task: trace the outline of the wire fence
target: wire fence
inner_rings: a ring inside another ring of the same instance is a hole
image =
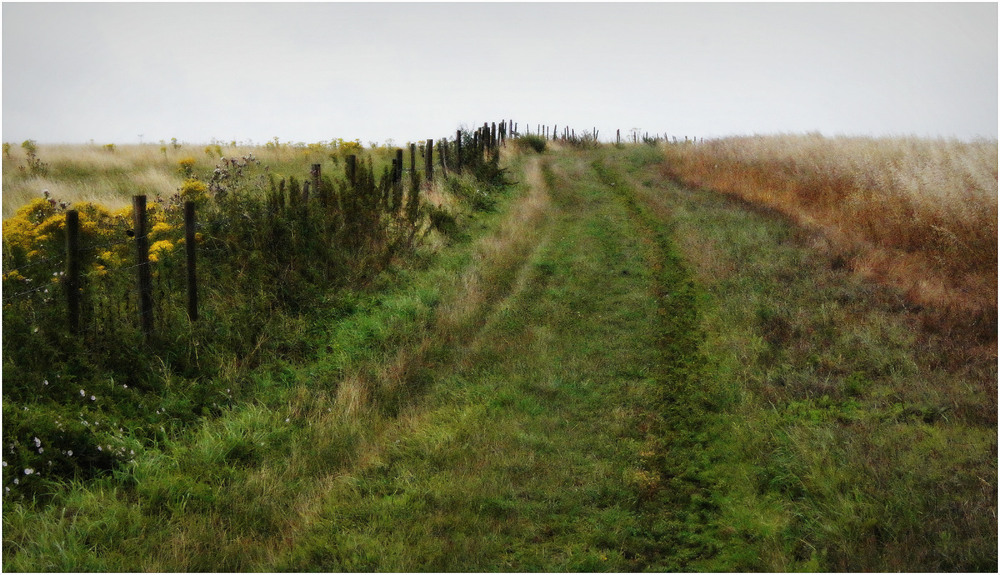
[[[389,172],[377,178],[371,162],[348,157],[342,178],[324,178],[320,164],[314,164],[303,181],[271,181],[263,199],[240,194],[239,185],[267,172],[255,173],[251,162],[227,174],[228,163],[215,170],[226,175],[211,201],[154,203],[155,218],[146,209],[145,196],[135,196],[130,219],[55,207],[53,216],[64,218],[56,230],[43,239],[35,237],[31,245],[9,246],[5,235],[2,296],[6,339],[67,333],[96,344],[106,334],[141,333],[148,344],[157,332],[170,332],[172,324],[197,321],[200,309],[220,306],[219,297],[260,297],[261,290],[269,290],[283,302],[305,278],[307,283],[336,284],[331,279],[356,264],[368,265],[384,256],[359,252],[390,251],[406,236],[413,238],[421,173],[425,183],[435,178],[435,158],[442,174],[479,169],[513,131],[513,122],[485,125],[472,132],[457,130],[455,139],[426,140],[424,146],[410,145],[409,170],[404,167],[404,149],[397,150]],[[217,294],[219,290],[251,285],[246,294]],[[410,175],[410,189],[406,189],[403,174]],[[21,330],[7,329],[20,321]]]

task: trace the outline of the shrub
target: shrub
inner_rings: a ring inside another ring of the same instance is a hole
[[[516,148],[521,151],[533,151],[537,153],[542,153],[546,150],[547,144],[545,139],[538,135],[534,135],[528,134],[514,139],[514,143]]]
[[[28,139],[21,143],[21,147],[25,150],[26,156],[26,165],[19,168],[21,172],[26,172],[32,175],[40,175],[45,176],[48,172],[48,165],[40,160],[37,156],[37,143],[33,140]]]
[[[181,159],[177,162],[178,166],[178,171],[187,178],[191,178],[193,175],[193,169],[196,162],[194,158],[189,156]]]
[[[204,203],[208,196],[208,186],[199,180],[192,178],[188,178],[182,185],[179,191],[180,198],[185,201],[192,201],[199,205]]]
[[[251,154],[221,159],[208,181],[194,177],[195,158],[180,159],[177,167],[188,177],[171,197],[147,204],[154,301],[154,333],[145,346],[135,302],[135,236],[129,207],[113,212],[93,204],[77,203],[81,225],[81,333],[69,334],[65,303],[65,203],[48,196],[31,201],[3,224],[3,331],[4,481],[9,497],[44,499],[55,481],[88,477],[127,465],[134,452],[244,398],[239,386],[249,373],[267,362],[297,360],[315,351],[322,328],[304,331],[305,320],[337,289],[368,287],[398,255],[405,255],[426,227],[418,177],[412,178],[404,201],[399,184],[385,174],[379,179],[371,156],[358,160],[353,183],[326,175],[304,202],[299,179],[278,177]],[[189,322],[186,309],[182,202],[198,202],[199,322]],[[457,185],[477,209],[489,209],[504,177],[494,154],[470,168]],[[454,218],[441,213],[431,216],[432,224],[448,234],[457,234]],[[475,182],[477,172],[490,182]]]

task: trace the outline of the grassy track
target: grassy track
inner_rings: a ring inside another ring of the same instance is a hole
[[[655,468],[662,426],[658,413],[666,371],[663,336],[662,295],[677,290],[655,271],[663,262],[661,247],[623,199],[597,178],[586,158],[571,154],[541,168],[551,207],[535,232],[536,242],[521,261],[507,261],[509,288],[494,294],[484,326],[469,338],[457,342],[450,361],[436,367],[429,394],[401,416],[407,424],[367,469],[339,476],[307,538],[283,559],[280,568],[333,570],[432,571],[624,571],[651,567],[665,542],[663,508],[646,505],[663,482]]]
[[[501,200],[497,212],[476,215],[467,237],[458,238],[335,321],[326,354],[310,364],[281,366],[250,381],[259,397],[137,456],[135,465],[112,476],[65,487],[46,508],[23,504],[4,511],[4,570],[103,571],[741,571],[996,570],[996,363],[955,364],[944,342],[917,338],[897,294],[860,280],[816,250],[814,235],[769,212],[708,192],[683,189],[663,177],[661,149],[635,145],[624,149],[570,150],[512,158],[518,192]]]

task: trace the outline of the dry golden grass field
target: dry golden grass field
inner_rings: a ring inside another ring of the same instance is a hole
[[[909,306],[930,309],[924,316],[927,328],[947,333],[975,334],[974,340],[987,346],[979,352],[996,354],[997,272],[998,149],[996,140],[968,142],[909,138],[826,137],[810,134],[724,138],[697,145],[667,145],[667,175],[688,185],[713,189],[780,211],[798,223],[822,229],[823,247],[841,256],[836,260],[862,275],[901,289]]]

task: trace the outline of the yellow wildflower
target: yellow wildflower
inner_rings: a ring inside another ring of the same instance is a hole
[[[63,214],[53,214],[47,218],[40,224],[35,229],[38,241],[43,241],[41,236],[48,236],[53,233],[64,229],[66,224],[66,216]]]
[[[196,203],[200,203],[207,199],[208,189],[207,185],[200,181],[194,178],[189,178],[183,183],[179,193],[182,198],[187,201],[192,201]]]
[[[157,222],[152,226],[151,230],[150,235],[156,235],[168,232],[174,229],[169,223],[163,222]]]
[[[162,254],[168,253],[174,249],[175,245],[168,240],[161,240],[154,243],[150,247],[149,256],[150,262],[158,262]]]

